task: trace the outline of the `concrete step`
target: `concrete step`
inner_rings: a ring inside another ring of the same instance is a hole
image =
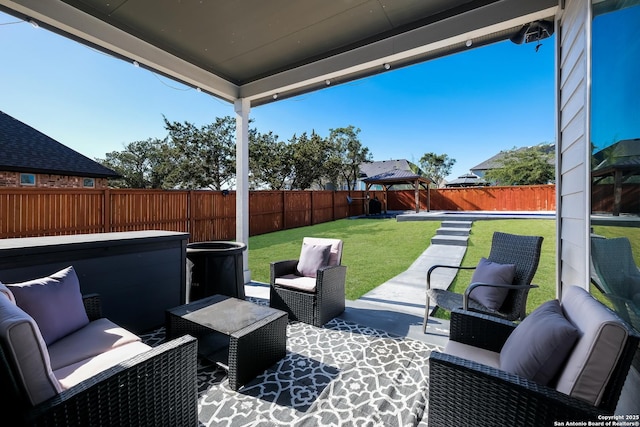
[[[469,236],[471,229],[471,228],[446,227],[442,227],[436,230],[436,235],[441,235],[462,236]]]
[[[460,246],[466,246],[469,238],[468,236],[463,236],[441,235],[435,235],[431,240],[431,244],[447,245]]]
[[[441,227],[444,228],[470,228],[472,227],[473,221],[453,220],[446,220],[441,222]]]

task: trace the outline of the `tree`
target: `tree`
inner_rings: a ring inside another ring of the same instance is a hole
[[[319,136],[314,130],[308,137],[306,132],[298,137],[295,134],[290,141],[292,153],[291,174],[291,189],[308,189],[315,183],[321,184],[321,180],[325,173],[324,165],[328,155],[328,148],[327,141]]]
[[[198,128],[193,124],[185,121],[184,123],[171,122],[164,118],[166,128],[169,132],[169,141],[171,145],[171,152],[175,157],[175,169],[169,177],[174,188],[196,189],[209,188],[220,191],[224,186],[231,187],[235,181],[235,120],[229,116],[221,118],[216,118],[215,122]]]
[[[355,185],[360,175],[360,164],[371,161],[371,155],[368,148],[363,146],[358,137],[360,129],[350,125],[345,128],[330,129],[329,142],[332,151],[327,163],[328,169],[328,175],[330,179],[335,179],[336,173],[331,171],[337,171],[347,184],[349,191],[355,190]]]
[[[250,137],[249,144],[249,157],[250,179],[252,188],[259,188],[266,186],[273,190],[283,190],[291,174],[293,159],[293,148],[284,141],[278,141],[279,137],[271,132],[267,134],[260,134],[256,132],[254,137]]]
[[[487,181],[495,183],[497,185],[527,185],[546,184],[555,181],[555,164],[554,153],[552,144],[541,144],[535,146],[523,148],[517,148],[504,152],[504,156],[499,162],[499,166],[493,169],[488,170],[484,177]]]
[[[456,162],[456,160],[451,158],[446,154],[441,154],[439,155],[432,152],[424,154],[420,160],[420,165],[423,171],[429,178],[433,180],[434,183],[438,188],[446,176],[450,174],[453,166]]]
[[[108,181],[110,185],[117,188],[165,188],[164,183],[172,168],[167,162],[171,158],[167,154],[168,147],[165,140],[153,139],[150,138],[144,141],[137,141],[126,144],[123,151],[114,151],[106,154],[105,159],[96,159],[96,161],[107,167],[117,172],[122,178],[112,180]]]

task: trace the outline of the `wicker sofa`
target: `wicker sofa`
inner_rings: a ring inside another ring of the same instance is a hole
[[[429,361],[429,394],[428,423],[430,427],[448,425],[487,425],[550,426],[570,422],[602,421],[604,416],[613,414],[640,340],[638,333],[605,306],[579,287],[569,285],[563,292],[562,302],[548,301],[557,304],[555,312],[549,310],[555,317],[548,316],[546,321],[534,311],[519,326],[506,320],[486,315],[457,309],[452,312],[450,339],[443,352],[432,352]],[[521,366],[528,366],[527,353],[535,354],[537,371],[527,369],[527,376],[504,366],[514,361]],[[545,339],[557,327],[559,317],[569,321],[564,325],[577,330],[572,337],[558,333],[552,342]],[[508,342],[523,327],[534,334],[519,334],[519,342]],[[513,352],[505,353],[509,344],[517,344],[515,361]]]
[[[44,278],[9,286],[0,284],[0,381],[3,387],[2,411],[6,414],[11,414],[17,425],[77,426],[150,425],[197,425],[197,341],[193,337],[185,336],[152,348],[143,343],[136,335],[102,317],[99,295],[81,296],[77,277],[71,267]],[[81,313],[74,306],[81,303]],[[35,296],[47,302],[34,301]],[[80,327],[75,323],[74,319],[80,319]]]

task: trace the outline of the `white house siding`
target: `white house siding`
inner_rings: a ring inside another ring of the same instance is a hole
[[[559,28],[557,32],[558,54],[558,83],[557,106],[559,110],[558,117],[558,144],[557,148],[559,185],[557,205],[559,218],[558,237],[559,292],[562,286],[576,285],[588,288],[590,191],[589,182],[589,89],[590,69],[589,64],[590,2],[586,0],[567,0],[559,19]]]
[[[567,0],[559,19],[557,59],[558,133],[557,138],[559,187],[557,187],[558,237],[559,292],[562,286],[576,285],[589,288],[590,227],[591,198],[590,193],[590,106],[591,68],[591,24],[592,20],[590,0]],[[640,375],[635,367],[632,367],[620,397],[615,414],[640,414]]]

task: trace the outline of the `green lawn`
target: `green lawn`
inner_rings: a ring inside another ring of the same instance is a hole
[[[346,298],[352,300],[356,299],[405,270],[410,266],[427,247],[440,223],[436,221],[398,222],[394,219],[342,219],[337,221],[265,234],[251,237],[249,241],[249,265],[254,281],[269,283],[269,264],[274,261],[299,258],[302,240],[304,236],[339,238],[344,241],[342,265],[347,265]]]
[[[343,262],[348,268],[346,287],[346,298],[352,300],[356,299],[393,277],[407,269],[428,246],[441,222],[433,221],[398,222],[394,219],[343,219],[337,221],[250,237],[249,243],[249,267],[255,281],[269,283],[269,264],[273,261],[298,258],[303,236],[338,238],[344,240]],[[541,287],[531,291],[529,295],[528,312],[545,301],[555,298],[555,220],[518,220],[490,220],[474,222],[466,255],[463,260],[463,265],[476,265],[480,258],[488,255],[493,231],[500,231],[517,234],[539,235],[544,237],[541,260],[534,282]],[[469,282],[472,272],[460,272],[451,287],[457,292],[461,292]],[[449,313],[436,313],[436,316],[446,317]],[[422,294],[415,297],[422,299]]]

